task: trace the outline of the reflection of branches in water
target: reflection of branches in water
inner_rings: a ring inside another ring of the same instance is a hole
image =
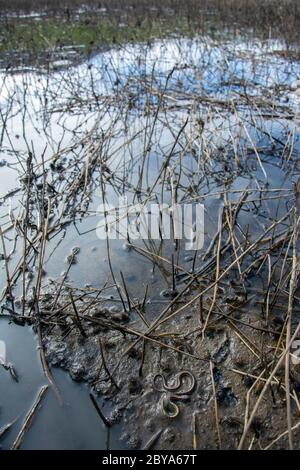
[[[3,77],[1,151],[20,174],[21,190],[3,196],[1,203],[4,209],[10,204],[10,210],[1,216],[1,236],[6,274],[6,308],[14,320],[35,322],[41,334],[62,326],[64,339],[78,330],[84,338],[91,323],[135,339],[134,346],[143,345],[142,362],[148,343],[194,359],[206,361],[197,351],[186,351],[183,346],[187,338],[205,337],[208,331],[222,321],[243,343],[256,362],[256,369],[251,371],[257,381],[274,380],[280,355],[295,332],[296,318],[291,299],[297,297],[296,280],[298,261],[294,248],[298,232],[298,222],[294,212],[300,191],[291,184],[291,176],[297,175],[298,137],[295,110],[284,100],[288,95],[281,62],[274,61],[271,68],[264,66],[261,55],[250,55],[240,47],[197,43],[192,54],[189,41],[162,43],[160,52],[145,46],[106,54],[93,64],[50,75],[24,74]],[[187,254],[181,241],[152,240],[136,241],[127,236],[126,247],[151,264],[153,273],[159,272],[165,298],[155,298],[148,284],[140,289],[140,299],[133,296],[125,271],[114,263],[114,247],[107,240],[107,247],[112,285],[104,289],[118,289],[119,298],[104,296],[102,289],[73,288],[67,280],[78,255],[74,250],[68,258],[68,268],[58,283],[49,286],[43,282],[47,262],[55,257],[62,238],[67,240],[71,223],[82,236],[95,229],[98,204],[111,205],[120,196],[126,196],[130,204],[138,201],[142,208],[151,203],[206,203],[206,226],[208,242],[203,253]],[[233,315],[238,310],[243,310],[246,317],[253,290],[256,294],[261,315],[256,326]],[[276,346],[262,352],[250,336],[253,331],[276,336]],[[185,324],[183,313],[198,306],[200,301],[202,311],[190,328]],[[115,318],[106,308],[117,302],[123,303],[123,317]],[[21,312],[13,293],[21,278],[22,289]],[[102,319],[92,318],[88,313],[91,306],[106,312]],[[287,402],[288,432],[292,444],[291,405]],[[114,371],[108,371],[111,381],[126,355],[116,358]],[[245,431],[241,442],[243,446],[251,423],[245,413]],[[283,384],[279,378],[278,382],[289,395],[289,377],[287,373]],[[285,64],[291,76],[295,73],[293,64]],[[276,318],[282,321],[280,331],[273,325]],[[280,305],[289,303],[288,316]],[[291,391],[291,398],[299,409],[297,398]],[[55,247],[50,241],[60,237]],[[285,370],[290,371],[288,358]]]

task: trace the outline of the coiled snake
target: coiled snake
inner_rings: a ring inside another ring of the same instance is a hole
[[[156,374],[153,380],[154,389],[162,393],[160,400],[160,405],[161,409],[166,416],[170,418],[175,418],[179,415],[180,411],[179,406],[175,402],[175,401],[188,399],[190,394],[193,392],[196,384],[196,380],[194,376],[191,372],[187,371],[181,371],[175,375],[174,379],[167,380],[164,375],[160,374]]]

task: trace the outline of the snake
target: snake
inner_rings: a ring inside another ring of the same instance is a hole
[[[190,394],[193,392],[196,384],[196,380],[194,376],[191,372],[185,370],[177,373],[174,378],[171,382],[171,385],[164,375],[160,373],[155,375],[153,381],[154,389],[162,393],[160,400],[160,406],[163,414],[170,418],[175,418],[179,415],[180,411],[179,406],[174,402],[180,400],[188,399]],[[184,377],[186,380],[186,385],[184,382]]]

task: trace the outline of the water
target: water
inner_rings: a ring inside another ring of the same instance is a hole
[[[299,130],[297,122],[285,118],[299,106],[287,87],[300,75],[300,65],[270,54],[282,49],[279,42],[245,42],[217,44],[211,41],[181,39],[154,43],[150,48],[140,44],[102,53],[81,65],[47,75],[38,72],[28,73],[1,74],[0,95],[2,124],[1,143],[1,156],[8,164],[0,168],[1,228],[7,229],[6,248],[10,256],[9,268],[11,275],[22,258],[23,244],[19,229],[16,245],[12,234],[24,216],[26,187],[19,182],[25,172],[28,153],[34,154],[34,172],[40,172],[43,157],[49,183],[48,194],[52,194],[51,184],[62,194],[53,211],[53,220],[63,223],[46,245],[43,285],[54,279],[59,282],[68,266],[67,257],[73,247],[79,247],[80,251],[67,279],[70,286],[100,289],[110,276],[106,242],[97,238],[95,228],[99,220],[98,206],[103,202],[99,167],[87,185],[88,193],[82,201],[71,185],[96,153],[109,170],[105,177],[105,195],[111,204],[116,204],[120,194],[127,196],[130,202],[135,201],[141,173],[141,161],[145,154],[145,168],[140,189],[144,201],[174,143],[174,137],[188,117],[189,122],[170,160],[173,180],[180,182],[178,196],[181,201],[197,200],[201,194],[206,208],[205,247],[196,257],[196,269],[217,229],[219,211],[223,204],[220,194],[224,181],[219,181],[225,171],[222,158],[210,159],[207,155],[221,150],[241,153],[246,165],[253,165],[252,176],[241,174],[234,167],[230,173],[230,188],[240,192],[246,188],[264,184],[264,170],[269,175],[269,188],[290,190],[298,172],[279,166],[279,155],[288,160],[299,152]],[[49,390],[22,445],[23,449],[91,449],[122,448],[119,426],[114,426],[109,443],[106,429],[93,408],[87,386],[73,382],[64,371],[54,370],[54,377],[62,393],[64,405],[60,406],[53,391]],[[0,339],[7,344],[7,359],[15,365],[20,381],[15,383],[7,371],[0,369],[0,426],[18,418],[12,429],[2,441],[3,448],[10,448],[24,416],[31,406],[41,386],[47,383],[40,364],[36,338],[30,328],[18,326],[2,318],[0,322]],[[170,259],[175,246],[168,241],[153,247],[150,243],[139,241],[135,243],[136,250],[124,250],[124,239],[110,242],[111,263],[120,281],[120,272],[124,273],[128,290],[133,298],[142,298],[148,284],[148,319],[153,320],[164,303],[160,292],[173,286]],[[280,104],[281,115],[275,119],[263,116],[263,105],[254,117],[245,100],[237,101],[246,82],[249,96],[262,95],[268,104],[275,96],[266,92],[277,86],[276,104]],[[171,181],[156,186],[151,196],[170,203],[172,195]],[[194,254],[182,247],[176,254],[182,271],[189,271]],[[165,87],[172,97],[163,104],[164,112],[155,117],[152,112],[159,99],[159,91]],[[267,202],[270,217],[284,213],[285,198],[278,204]],[[69,212],[63,213],[66,204],[77,203],[75,220],[68,224]],[[37,271],[37,257],[33,255],[28,266],[34,281]],[[221,103],[229,98],[236,101],[236,114]],[[257,162],[253,146],[261,149],[263,170]],[[4,265],[1,261],[0,287],[4,288],[6,282]],[[201,134],[195,123],[200,116],[205,122],[205,130]],[[253,233],[258,235],[264,222],[260,214]],[[105,292],[119,302],[118,291],[113,287]],[[33,222],[40,224],[37,205],[32,211]],[[23,295],[20,279],[14,288],[15,296]],[[241,215],[241,223],[244,229],[249,222],[247,213]],[[50,168],[57,158],[63,165],[61,169]],[[288,135],[289,141],[286,152],[282,151],[281,140],[286,141]],[[109,414],[109,402],[103,402],[103,412]],[[267,154],[263,149],[269,149],[272,141],[274,155]],[[204,99],[195,100],[190,107],[191,97],[199,96]],[[29,297],[33,282],[28,282],[27,293]],[[206,180],[204,168],[213,173]],[[7,193],[16,189],[17,193],[7,198]],[[240,197],[238,193],[232,196],[233,201]],[[150,138],[151,148],[146,150]]]
[[[118,440],[119,434],[116,426],[108,441],[107,430],[97,414],[90,399],[87,387],[73,382],[65,372],[53,369],[53,373],[55,381],[62,395],[63,405],[59,403],[53,390],[49,388],[41,406],[35,416],[33,425],[27,433],[22,445],[22,449],[83,449],[107,449],[108,445],[111,449],[122,448],[122,443]],[[7,348],[7,360],[13,364],[18,374],[19,382],[15,382],[7,371],[0,368],[1,426],[18,419],[1,443],[3,449],[9,449],[14,441],[25,416],[30,409],[41,387],[47,383],[40,362],[37,346],[37,340],[31,329],[11,324],[1,318],[0,325],[0,340],[5,341]],[[108,406],[104,402],[103,412],[108,413]]]

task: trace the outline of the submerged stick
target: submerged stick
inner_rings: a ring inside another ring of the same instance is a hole
[[[43,399],[48,388],[48,386],[44,385],[41,389],[36,400],[34,404],[26,416],[24,423],[13,444],[11,450],[18,450],[20,447],[22,443],[26,433],[29,429],[31,426],[34,417],[37,410]]]
[[[158,440],[161,435],[163,431],[163,429],[160,429],[158,432],[153,435],[145,445],[145,446],[142,447],[142,450],[151,450],[154,446]]]
[[[111,426],[111,424],[109,420],[105,417],[100,408],[93,394],[91,393],[90,392],[89,396],[99,416],[103,422],[106,427],[110,428]]]
[[[35,313],[37,330],[39,345],[39,349],[41,362],[44,373],[52,387],[57,397],[58,401],[61,406],[63,402],[60,391],[52,375],[47,362],[44,348],[40,318],[40,314],[38,302],[35,302],[34,309],[35,307]],[[34,293],[35,295],[35,291],[34,289]]]
[[[7,433],[16,422],[18,419],[17,417],[15,420],[5,425],[0,428],[0,439]]]

